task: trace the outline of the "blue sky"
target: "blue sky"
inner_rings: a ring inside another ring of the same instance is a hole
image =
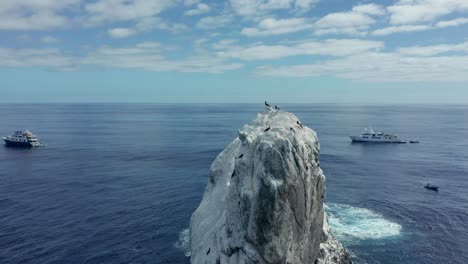
[[[118,0],[1,0],[0,8],[0,102],[261,102],[266,99],[277,102],[318,103],[440,103],[466,104],[468,99],[468,0],[398,0],[386,1],[316,0]]]

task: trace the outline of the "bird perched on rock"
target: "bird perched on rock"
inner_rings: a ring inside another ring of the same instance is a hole
[[[270,126],[263,131],[266,132],[270,130],[272,128]]]
[[[265,106],[270,107],[272,106],[266,101],[265,102]]]
[[[277,110],[280,110],[280,108],[276,105],[273,107]]]
[[[290,130],[295,133],[295,131],[293,127],[290,127]]]
[[[303,126],[301,122],[299,121],[296,122],[297,124],[298,125],[302,128],[300,129],[303,129]]]
[[[245,155],[241,154],[240,154],[239,158],[238,156],[239,159],[243,157]]]

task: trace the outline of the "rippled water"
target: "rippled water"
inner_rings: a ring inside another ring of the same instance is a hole
[[[64,104],[8,105],[0,105],[0,135],[6,135],[14,130],[28,128],[37,134],[48,147],[29,150],[0,148],[0,263],[187,263],[188,227],[190,215],[199,203],[206,183],[209,166],[216,156],[236,135],[237,129],[254,118],[255,113],[262,110],[262,105],[163,105],[141,104]],[[357,263],[468,263],[468,153],[468,106],[349,106],[327,105],[283,105],[284,109],[294,112],[303,122],[316,130],[321,142],[321,164],[327,178],[327,209],[332,230],[346,245]],[[403,138],[420,140],[421,144],[387,145],[369,145],[351,144],[347,136],[358,133],[366,126],[400,134]],[[441,187],[438,193],[426,190],[422,186],[427,180]]]

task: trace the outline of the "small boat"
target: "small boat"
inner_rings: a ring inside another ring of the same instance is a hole
[[[13,133],[7,137],[2,137],[7,147],[27,148],[44,146],[45,145],[41,144],[34,134],[26,130],[27,131],[17,131]]]
[[[438,188],[438,186],[434,186],[428,183],[428,184],[425,185],[424,188],[435,191],[438,191],[439,186]]]
[[[374,130],[366,128],[359,136],[350,136],[352,142],[367,143],[406,143],[406,141],[404,141],[398,138],[398,135],[385,133],[381,132],[375,132]]]
[[[413,140],[409,141],[409,143],[419,143],[419,141],[416,141]]]

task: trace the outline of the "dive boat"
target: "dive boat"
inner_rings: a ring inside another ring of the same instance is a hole
[[[350,136],[352,142],[369,143],[406,143],[406,142],[398,138],[398,136],[393,134],[389,134],[381,132],[375,132],[374,130],[366,128],[359,136]]]
[[[30,132],[26,130],[27,131],[17,131],[13,133],[7,137],[2,137],[7,147],[9,147],[28,148],[42,146],[39,142],[35,135]]]
[[[427,183],[424,187],[424,188],[435,191],[438,191],[439,186],[438,188],[438,186],[434,186],[429,183]]]

